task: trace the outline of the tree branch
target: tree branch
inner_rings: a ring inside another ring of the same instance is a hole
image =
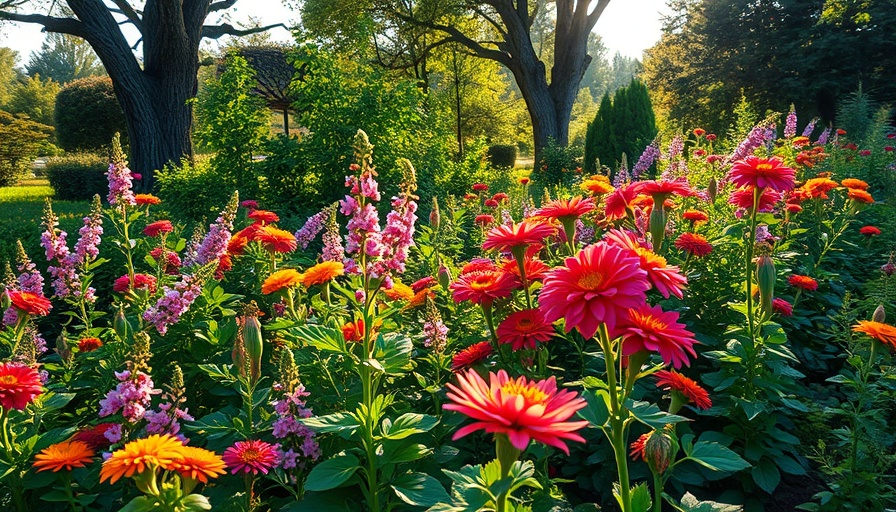
[[[119,7],[121,14],[127,17],[142,34],[143,32],[143,26],[142,19],[133,7],[125,0],[112,0],[115,5]]]
[[[236,4],[238,0],[220,0],[222,1],[215,2],[209,5],[208,12],[209,13],[215,12],[227,9],[231,7]]]
[[[72,18],[62,18],[36,14],[23,14],[4,11],[0,11],[0,20],[6,20],[25,23],[33,23],[43,25],[44,31],[62,33],[85,38],[86,32],[82,23],[76,19]]]
[[[227,23],[219,25],[203,25],[201,34],[203,38],[217,39],[225,35],[238,36],[244,36],[262,32],[278,27],[282,27],[288,29],[283,23],[279,23],[260,27],[241,29],[234,27]]]
[[[509,68],[512,63],[512,57],[507,53],[497,50],[487,48],[478,42],[468,37],[455,27],[412,18],[403,14],[396,12],[396,16],[406,22],[442,32],[448,35],[448,40],[459,43],[471,50],[476,56],[496,61],[504,65]]]
[[[587,19],[587,26],[589,33],[595,25],[602,13],[609,3],[610,0],[598,0],[597,4],[592,12],[588,14]]]

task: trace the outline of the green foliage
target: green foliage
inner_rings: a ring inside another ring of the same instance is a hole
[[[116,133],[127,134],[127,129],[124,114],[115,95],[111,79],[107,77],[90,77],[69,82],[59,93],[56,99],[55,120],[57,144],[67,151],[93,151],[106,147]]]
[[[643,82],[633,79],[629,85],[616,91],[611,102],[608,93],[602,98],[598,112],[588,129],[585,144],[585,173],[592,174],[597,172],[597,161],[614,169],[624,153],[628,159],[636,159],[650,142],[656,137],[657,131],[656,122],[650,98],[646,87]]]
[[[47,163],[46,174],[51,186],[55,192],[55,200],[90,200],[93,196],[98,194],[104,197],[108,189],[108,181],[105,175],[108,168],[107,159],[96,154],[82,153],[50,158]]]
[[[574,180],[577,174],[582,172],[581,166],[582,148],[573,146],[564,147],[559,145],[554,140],[550,140],[547,147],[542,151],[542,161],[536,162],[536,166],[531,175],[542,185],[570,185]]]
[[[839,106],[837,114],[837,125],[842,129],[846,131],[851,140],[860,141],[864,140],[873,121],[874,114],[877,109],[876,105],[867,92],[864,91],[860,83],[858,89],[847,96],[847,97]],[[880,136],[880,134],[875,134],[875,136]]]
[[[225,203],[234,190],[223,185],[219,176],[215,171],[208,159],[197,159],[193,163],[185,159],[178,165],[170,165],[157,173],[157,192],[159,197],[163,199],[165,209],[170,212],[190,221],[197,221],[214,216],[220,205]]]
[[[53,128],[31,120],[21,115],[14,115],[4,111],[0,111],[0,154],[0,186],[8,186],[12,184],[29,169],[32,162],[53,132]]]
[[[14,113],[19,113],[27,115],[33,120],[46,125],[54,125],[54,112],[56,97],[60,89],[59,84],[49,78],[44,82],[39,75],[33,75],[12,89],[12,94],[7,106],[8,110]]]
[[[499,167],[510,168],[514,167],[516,161],[517,147],[513,145],[493,145],[488,148],[488,155],[490,164],[495,167]]]
[[[16,84],[21,78],[21,73],[16,67],[18,60],[18,52],[6,47],[0,47],[0,109],[4,108],[11,97],[12,90]]]
[[[74,80],[94,76],[105,75],[105,70],[88,42],[81,38],[65,34],[51,32],[47,34],[39,52],[32,53],[26,66],[27,73],[32,76],[37,74],[62,84],[66,84]]]

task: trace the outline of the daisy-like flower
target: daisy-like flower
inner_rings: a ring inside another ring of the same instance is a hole
[[[630,250],[640,258],[640,268],[647,272],[648,279],[653,286],[658,291],[667,299],[672,294],[679,298],[683,298],[683,290],[687,284],[687,278],[680,274],[678,266],[668,266],[666,259],[640,244],[630,232],[613,229],[607,232],[605,239],[608,243]]]
[[[639,191],[635,184],[617,188],[607,196],[606,201],[605,216],[610,220],[616,220],[625,218],[628,213],[632,211],[634,200],[639,196]]]
[[[358,342],[362,340],[364,335],[364,323],[363,319],[358,319],[357,322],[346,322],[341,328],[344,339],[348,342]]]
[[[853,331],[865,334],[870,337],[890,346],[891,348],[896,349],[896,327],[891,326],[880,322],[872,321],[858,321],[860,322],[852,327]]]
[[[411,289],[415,294],[427,289],[434,287],[438,285],[438,281],[434,277],[430,276],[426,276],[418,280],[411,284]]]
[[[490,433],[505,434],[513,446],[521,451],[527,448],[531,440],[555,447],[569,454],[565,440],[584,442],[583,438],[575,432],[589,425],[587,421],[567,421],[579,410],[586,406],[585,401],[574,392],[557,389],[555,377],[540,381],[528,381],[524,376],[513,379],[502,369],[497,374],[489,372],[489,382],[484,381],[473,369],[457,375],[459,386],[448,383],[448,398],[452,402],[444,405],[444,409],[459,412],[477,421],[456,431],[452,439],[458,439],[478,430]]]
[[[92,448],[82,441],[65,441],[50,446],[44,449],[35,456],[35,461],[33,465],[38,472],[50,470],[54,473],[63,470],[69,471],[75,468],[85,467],[85,464],[92,462],[95,454]]]
[[[493,345],[488,341],[483,341],[465,348],[456,354],[452,360],[452,371],[456,373],[464,371],[470,368],[476,364],[485,360],[493,354]]]
[[[528,257],[524,259],[524,267],[526,276],[529,281],[542,280],[550,269],[550,267],[542,261],[536,258]],[[521,279],[519,266],[515,260],[510,259],[502,263],[500,268],[505,272],[513,275]]]
[[[270,211],[264,210],[258,210],[256,209],[248,214],[248,218],[253,219],[255,224],[259,224],[263,226],[269,224],[276,222],[280,220],[279,216],[275,213]]]
[[[790,303],[783,299],[779,298],[773,298],[772,305],[773,311],[777,312],[783,316],[788,317],[792,316],[793,312],[793,307]]]
[[[554,219],[563,222],[566,220],[574,220],[596,209],[593,199],[577,196],[570,199],[560,199],[552,201],[542,206],[535,214],[537,216]]]
[[[98,349],[103,346],[103,342],[99,338],[93,337],[87,337],[79,340],[77,345],[80,353],[86,353],[94,351]]]
[[[278,253],[289,253],[295,251],[297,247],[297,241],[292,233],[269,225],[265,225],[257,233],[256,238],[267,251]]]
[[[791,168],[785,166],[780,158],[776,157],[768,158],[762,158],[751,155],[740,161],[734,163],[728,175],[728,179],[734,184],[740,187],[752,186],[758,188],[768,188],[781,192],[792,189],[795,184],[795,171]]]
[[[42,392],[42,383],[38,371],[30,366],[18,363],[0,363],[0,405],[6,410],[12,409],[23,410]]]
[[[146,236],[153,237],[157,237],[163,234],[172,232],[174,228],[170,220],[159,220],[146,225],[143,231]]]
[[[230,468],[232,474],[242,473],[247,474],[251,473],[255,475],[259,473],[268,474],[269,471],[278,465],[278,459],[277,450],[275,446],[263,441],[257,440],[250,440],[246,441],[239,441],[225,451],[222,457],[228,468]]]
[[[618,320],[626,316],[628,309],[640,306],[646,299],[645,293],[650,287],[646,271],[640,268],[641,259],[630,250],[602,242],[584,248],[574,257],[565,258],[565,266],[553,269],[545,278],[539,298],[539,303],[547,321],[552,323],[564,317],[566,333],[575,328],[587,339],[593,337],[601,323],[606,323],[608,328],[614,327]]]
[[[542,244],[544,239],[556,234],[556,228],[546,223],[528,219],[512,225],[501,225],[490,230],[487,234],[486,239],[481,246],[485,250],[497,249],[500,252],[508,252],[516,247],[527,246],[535,244]]]
[[[711,253],[713,249],[712,243],[711,245],[704,236],[694,233],[683,233],[674,243],[675,247],[696,257],[703,257]]]
[[[678,178],[673,180],[650,180],[637,182],[633,184],[637,193],[649,195],[655,198],[660,196],[663,200],[669,195],[673,194],[683,197],[689,197],[697,194],[690,186],[686,178]]]
[[[881,230],[874,226],[868,225],[870,226],[864,226],[859,229],[859,233],[868,237],[876,236],[881,234]]]
[[[108,481],[113,484],[123,477],[130,477],[148,470],[154,471],[158,469],[167,470],[176,469],[178,465],[184,458],[182,450],[184,446],[178,438],[168,434],[161,435],[156,434],[126,443],[123,448],[117,450],[104,462],[100,472],[100,482]]]
[[[256,240],[261,228],[258,224],[253,224],[233,234],[227,244],[227,253],[233,255],[241,255],[243,254],[248,243]]]
[[[134,275],[134,284],[133,289],[138,290],[146,290],[150,293],[154,293],[156,289],[157,280],[155,276],[138,273]],[[113,291],[120,293],[125,293],[131,289],[130,282],[130,277],[127,275],[123,275],[115,280],[113,283]]]
[[[510,344],[514,351],[524,349],[535,349],[538,342],[544,343],[552,338],[555,333],[552,325],[546,321],[540,310],[536,309],[527,309],[510,314],[497,328],[498,344]]]
[[[581,189],[596,196],[601,196],[613,192],[615,189],[606,176],[598,175],[582,181],[581,186],[580,184]]]
[[[708,221],[709,217],[705,212],[698,210],[686,210],[682,215],[682,219],[697,224],[703,223]]]
[[[656,383],[657,387],[665,390],[670,390],[674,393],[678,393],[687,402],[693,403],[696,407],[704,410],[709,409],[712,405],[708,392],[695,381],[675,371],[661,370],[654,374],[657,379]]]
[[[161,199],[151,194],[135,194],[136,205],[157,205],[161,203]]]
[[[830,199],[826,193],[841,186],[837,182],[826,177],[820,177],[807,180],[801,187],[810,198]]]
[[[474,222],[477,225],[485,227],[494,223],[496,221],[492,215],[484,214],[480,214],[475,217]]]
[[[860,203],[869,204],[873,204],[874,200],[870,193],[865,190],[859,189],[848,189],[847,194],[849,199]]]
[[[519,284],[518,280],[513,276],[502,271],[495,270],[475,271],[460,275],[448,288],[452,291],[455,303],[470,301],[475,304],[481,304],[490,305],[495,299],[509,297],[511,293]]]
[[[641,460],[646,461],[646,455],[645,450],[647,441],[649,440],[653,432],[653,431],[640,435],[630,446],[630,457],[634,460]]]
[[[176,464],[175,469],[182,477],[192,479],[204,483],[208,483],[209,478],[213,478],[226,473],[225,464],[222,458],[212,451],[196,447],[186,446],[181,448],[181,452],[183,459]]]
[[[791,275],[788,279],[788,284],[796,288],[809,291],[813,291],[817,290],[818,286],[818,282],[814,279],[808,276],[800,275]]]
[[[732,192],[729,197],[729,203],[748,210],[753,210],[754,189],[751,187],[747,187]],[[762,190],[758,203],[758,212],[770,212],[774,207],[782,198],[782,194],[771,189],[766,188]]]
[[[462,275],[479,271],[493,271],[497,270],[497,266],[492,260],[484,258],[475,258],[463,266],[459,274]]]
[[[298,286],[303,284],[305,276],[294,269],[288,268],[276,271],[266,278],[261,289],[263,295],[271,294],[284,289]]]
[[[849,189],[853,189],[866,190],[869,188],[869,184],[862,180],[854,178],[846,178],[841,181],[841,185]]]
[[[46,316],[52,308],[51,302],[45,296],[19,290],[7,290],[7,295],[11,302],[12,307],[29,315],[42,316]]]
[[[411,301],[415,295],[412,288],[400,282],[394,282],[392,288],[383,290],[384,295],[389,299],[393,301]]]
[[[696,353],[693,346],[697,342],[691,332],[686,329],[684,324],[678,322],[679,314],[673,311],[665,312],[658,306],[643,304],[638,308],[629,310],[629,313],[610,334],[623,337],[623,355],[631,355],[643,350],[659,353],[666,365],[670,364],[677,369],[684,365],[689,366],[690,362],[688,354],[696,358]]]
[[[305,272],[304,282],[306,287],[322,284],[331,281],[337,277],[344,275],[344,266],[342,262],[325,261],[308,268]]]
[[[486,191],[490,188],[486,184],[482,183],[476,183],[471,186],[472,190],[479,192]]]

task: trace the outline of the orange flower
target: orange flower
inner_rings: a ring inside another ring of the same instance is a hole
[[[665,370],[662,370],[655,373],[657,380],[657,387],[667,390],[671,389],[674,393],[678,393],[688,401],[693,403],[697,407],[704,410],[709,409],[712,405],[708,392],[695,381],[677,372]]]
[[[888,345],[892,348],[896,350],[896,327],[891,326],[880,322],[870,321],[859,321],[859,323],[852,328],[854,332],[859,332]]]
[[[250,218],[254,220],[256,224],[264,225],[279,221],[279,216],[275,213],[270,211],[264,210],[254,210],[248,214],[248,218]]]
[[[870,204],[874,203],[874,200],[870,193],[864,190],[860,189],[848,189],[848,198],[861,203]]]
[[[11,302],[13,307],[29,315],[46,316],[52,308],[51,302],[46,297],[28,292],[13,290],[7,290],[7,294]]]
[[[269,225],[265,225],[257,232],[257,239],[267,251],[278,253],[288,253],[294,251],[297,246],[297,242],[293,234],[287,231]]]
[[[851,189],[855,189],[866,190],[869,188],[869,184],[863,180],[852,178],[847,178],[841,181],[841,186]]]
[[[103,463],[100,473],[100,482],[108,481],[113,484],[123,477],[131,477],[148,469],[154,471],[158,468],[165,470],[176,469],[185,459],[183,452],[184,446],[180,440],[168,434],[162,435],[155,434],[148,437],[135,440],[128,443],[122,448],[112,453],[111,457]]]
[[[50,446],[44,449],[35,456],[35,461],[33,465],[38,472],[49,470],[56,472],[63,470],[71,470],[77,467],[85,467],[85,464],[92,462],[94,455],[94,451],[85,443],[81,441],[65,441]]]
[[[825,177],[811,178],[805,182],[802,187],[811,198],[829,199],[827,192],[840,186],[837,182]]]
[[[305,271],[305,286],[309,287],[331,281],[337,277],[344,275],[344,266],[342,262],[325,261],[311,267]]]
[[[253,224],[233,234],[228,243],[227,252],[232,255],[242,255],[249,242],[257,239],[258,234],[261,229],[258,224]]]
[[[83,338],[78,341],[79,352],[85,353],[94,351],[103,346],[103,342],[99,339],[94,337],[86,337],[88,338]]]
[[[708,221],[708,215],[704,212],[697,210],[686,210],[682,215],[682,219],[689,221],[695,224],[703,223]]]
[[[358,342],[363,339],[364,331],[364,323],[363,319],[360,319],[356,322],[349,322],[343,325],[341,329],[344,339],[348,342]]]
[[[156,205],[161,203],[161,199],[151,194],[135,194],[136,205]]]
[[[304,280],[304,275],[294,269],[288,268],[279,270],[271,274],[263,283],[261,291],[265,295],[273,293],[283,289],[302,285]]]
[[[180,475],[186,478],[197,480],[203,483],[207,483],[209,478],[215,478],[219,475],[226,473],[225,464],[222,458],[215,453],[211,451],[195,447],[185,446],[180,449],[184,459],[176,464],[175,469]]]
[[[413,299],[415,294],[409,286],[399,282],[394,282],[391,289],[384,289],[383,292],[386,296],[388,298],[393,301],[409,301]]]
[[[405,309],[412,309],[421,306],[426,303],[426,298],[435,299],[436,295],[431,289],[425,288],[415,293],[405,306]]]
[[[793,287],[798,288],[809,291],[813,291],[817,290],[818,286],[818,282],[814,279],[808,276],[800,275],[791,275],[788,279],[788,284]]]
[[[484,341],[472,345],[462,350],[456,354],[452,360],[452,371],[456,373],[469,369],[474,365],[487,359],[493,352],[492,344],[488,341]]]

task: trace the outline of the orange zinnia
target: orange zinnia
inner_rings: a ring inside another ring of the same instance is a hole
[[[156,205],[161,203],[161,199],[151,194],[135,194],[136,205]]]
[[[309,287],[331,281],[337,277],[344,275],[344,266],[342,262],[325,261],[309,268],[305,272],[305,285]]]
[[[113,484],[123,477],[131,477],[148,469],[153,470],[160,468],[164,470],[176,469],[185,459],[183,452],[184,446],[180,440],[168,434],[162,435],[155,434],[146,438],[138,439],[128,443],[122,448],[112,453],[111,457],[103,463],[100,473],[100,482],[108,481]]]
[[[860,189],[848,189],[848,198],[860,203],[870,204],[874,203],[874,200],[870,193],[864,190]]]
[[[846,178],[841,181],[841,186],[851,189],[855,189],[866,190],[869,188],[869,184],[862,180],[854,178]]]
[[[257,239],[267,251],[278,253],[288,253],[294,251],[297,246],[297,241],[294,235],[287,231],[268,225],[266,225],[257,231]]]
[[[829,199],[827,192],[840,186],[837,182],[825,177],[821,177],[817,178],[813,178],[806,181],[802,187],[811,198]]]
[[[393,301],[409,301],[413,299],[415,294],[409,286],[399,282],[394,282],[392,288],[382,290],[386,297]]]
[[[197,480],[203,483],[207,483],[209,478],[215,478],[219,475],[226,473],[224,460],[220,456],[213,452],[205,449],[195,447],[185,446],[180,449],[184,459],[176,464],[175,469],[182,477]]]
[[[285,288],[291,288],[303,284],[304,276],[294,269],[287,268],[279,270],[273,273],[266,279],[262,285],[262,293],[267,295],[276,292]]]
[[[63,470],[71,470],[77,467],[85,467],[85,464],[92,462],[94,455],[94,451],[85,443],[81,441],[65,441],[50,446],[44,449],[35,456],[35,461],[33,465],[38,472],[49,470],[56,472]]]
[[[256,222],[254,223],[263,225],[268,224],[279,221],[279,216],[275,213],[270,211],[264,210],[254,210],[248,214],[248,218],[252,219]]]
[[[595,195],[604,195],[614,191],[615,189],[610,183],[608,177],[599,175],[597,176],[593,176],[589,179],[583,181],[580,186],[583,190],[591,193]]]
[[[891,326],[880,322],[872,321],[859,321],[859,323],[852,328],[854,332],[860,332],[883,343],[890,345],[892,349],[896,349],[896,327]]]
[[[665,370],[661,370],[654,374],[657,379],[656,385],[660,388],[678,393],[689,402],[693,403],[697,407],[704,410],[709,409],[712,405],[708,392],[695,381],[677,372]]]
[[[45,297],[29,292],[14,290],[8,290],[7,294],[14,308],[30,315],[46,316],[52,308],[51,302]]]

